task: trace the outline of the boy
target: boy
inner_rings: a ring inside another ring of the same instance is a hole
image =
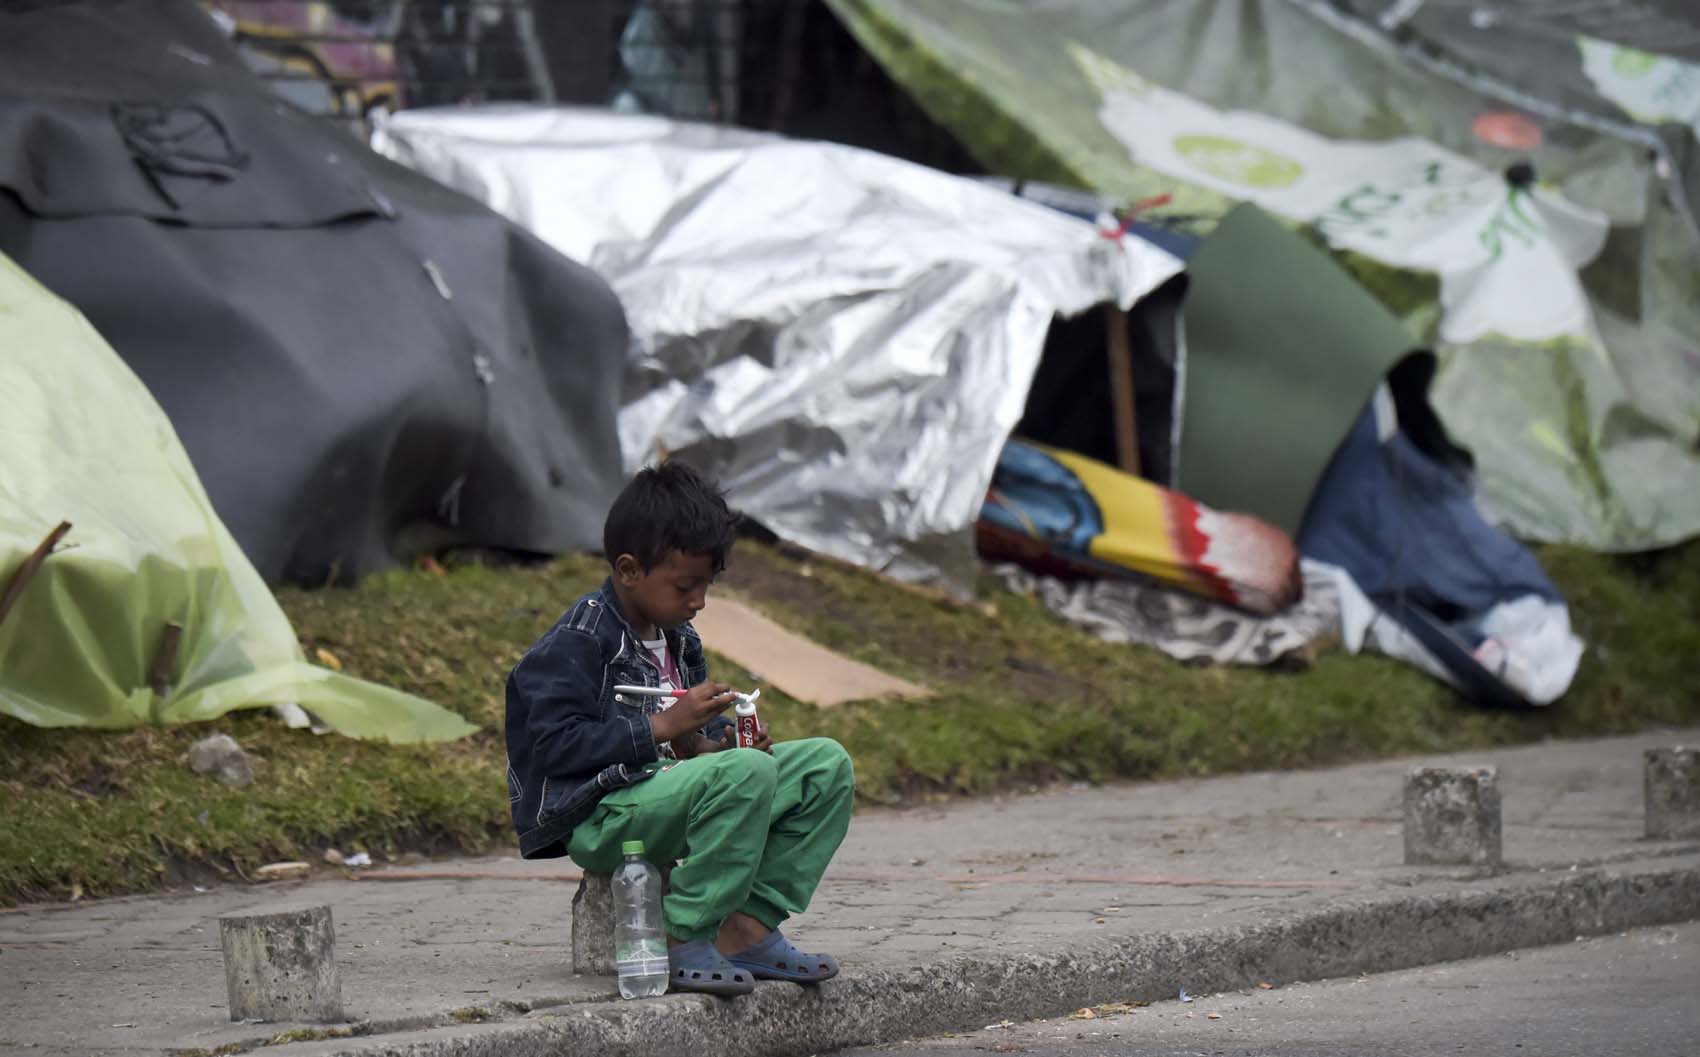
[[[749,993],[757,978],[816,983],[838,973],[834,958],[797,951],[777,929],[789,915],[803,911],[847,829],[855,784],[849,756],[834,740],[821,738],[772,744],[763,729],[758,750],[733,748],[732,725],[721,713],[735,701],[726,684],[705,681],[707,663],[689,619],[705,606],[708,587],[725,566],[736,520],[718,489],[682,463],[670,462],[639,472],[617,498],[605,522],[604,547],[612,572],[601,588],[579,599],[514,667],[506,686],[506,734],[510,806],[524,858],[569,856],[588,871],[611,872],[620,865],[622,842],[641,839],[652,862],[678,861],[662,909],[669,939],[670,989],[726,995]],[[676,699],[617,693],[616,684],[689,690]]]

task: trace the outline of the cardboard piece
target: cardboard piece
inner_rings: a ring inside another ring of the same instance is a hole
[[[931,694],[927,688],[899,679],[837,653],[783,627],[738,600],[719,593],[692,622],[707,648],[728,658],[798,700],[825,708],[851,701],[887,697],[923,697]]]

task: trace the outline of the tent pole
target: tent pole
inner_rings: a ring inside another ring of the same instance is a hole
[[[1111,303],[1105,311],[1112,411],[1115,429],[1118,464],[1123,471],[1136,475],[1141,473],[1138,449],[1135,410],[1135,391],[1126,311]]]
[[[0,621],[1,623],[22,593],[28,582],[50,555],[57,544],[72,527],[71,522],[61,521],[23,563],[6,584],[4,592],[0,594]]]
[[[167,621],[158,642],[150,674],[150,687],[155,695],[162,698],[168,695],[177,673],[177,656],[183,630],[182,625]]]

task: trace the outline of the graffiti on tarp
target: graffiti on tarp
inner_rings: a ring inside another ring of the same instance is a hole
[[[546,75],[535,60],[528,5],[518,0],[202,0],[207,9],[241,51],[246,61],[278,94],[310,112],[358,120],[375,109],[503,100],[546,99]]]

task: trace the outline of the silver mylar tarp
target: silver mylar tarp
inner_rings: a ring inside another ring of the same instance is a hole
[[[1002,444],[1020,417],[1051,319],[1110,301],[1126,307],[1182,268],[1178,260],[1138,240],[1107,240],[1092,225],[977,183],[867,151],[718,127],[578,108],[501,107],[406,111],[377,124],[375,149],[480,200],[604,276],[622,299],[632,331],[619,426],[627,471],[674,452],[719,475],[737,506],[785,539],[864,565],[910,576],[952,567],[971,556],[965,530],[976,518]]]

